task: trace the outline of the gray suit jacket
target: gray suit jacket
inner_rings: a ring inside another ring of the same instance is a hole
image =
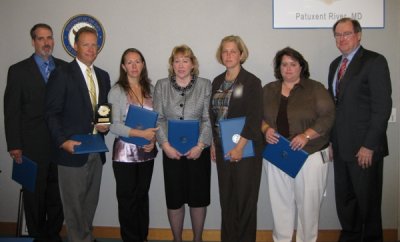
[[[187,120],[200,120],[200,130],[199,141],[207,145],[211,145],[211,140],[212,134],[208,110],[209,108],[210,95],[211,91],[211,84],[210,80],[198,77],[194,85],[182,95],[182,92],[177,91],[172,85],[169,78],[162,79],[157,82],[154,91],[153,103],[154,107],[154,111],[158,112],[159,114],[157,123],[160,128],[157,133],[157,140],[160,145],[168,140],[167,120],[171,119],[174,120],[182,119]]]

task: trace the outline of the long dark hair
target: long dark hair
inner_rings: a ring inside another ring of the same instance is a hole
[[[120,72],[119,77],[116,83],[117,86],[117,84],[121,86],[128,95],[131,91],[128,80],[126,72],[122,67],[124,63],[126,55],[130,53],[137,53],[140,57],[144,65],[140,75],[139,83],[141,87],[143,97],[147,97],[145,98],[151,97],[151,93],[150,86],[151,80],[148,78],[148,74],[146,62],[144,57],[142,54],[138,49],[134,48],[128,48],[123,52],[120,63]]]
[[[300,52],[289,47],[287,47],[283,49],[278,51],[274,59],[274,76],[279,80],[283,80],[283,78],[280,69],[281,62],[284,55],[288,56],[292,58],[298,62],[302,69],[300,75],[301,78],[309,78],[310,75],[308,63],[304,58]]]

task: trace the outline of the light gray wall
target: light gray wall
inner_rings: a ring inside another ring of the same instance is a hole
[[[192,47],[199,60],[201,76],[212,79],[225,69],[215,61],[215,52],[221,38],[229,34],[241,35],[250,50],[250,56],[244,67],[259,77],[265,84],[273,80],[272,60],[276,51],[286,46],[290,46],[300,51],[310,63],[312,78],[320,81],[326,85],[329,63],[339,55],[330,29],[314,29],[276,30],[272,29],[272,0],[254,0],[250,1],[234,0],[168,0],[120,0],[116,1],[100,0],[71,0],[67,1],[53,0],[1,0],[0,5],[0,28],[1,32],[0,51],[0,96],[3,96],[6,83],[7,70],[10,65],[29,56],[33,51],[28,33],[33,24],[44,21],[53,27],[56,44],[54,55],[67,60],[72,60],[63,49],[61,41],[61,30],[68,19],[74,15],[83,13],[93,15],[102,22],[106,32],[106,43],[96,62],[98,66],[108,70],[113,81],[117,78],[120,55],[127,47],[136,47],[142,51],[147,61],[149,72],[153,82],[167,75],[167,60],[172,49],[176,45],[185,43]],[[386,0],[385,5],[385,19],[386,27],[382,29],[364,29],[362,46],[382,53],[388,60],[392,76],[394,108],[399,105],[399,69],[400,59],[399,42],[400,4],[398,0]],[[383,228],[398,228],[399,161],[399,123],[390,123],[388,131],[391,155],[386,159],[384,171],[383,210]],[[16,222],[19,185],[11,180],[11,161],[6,150],[3,121],[0,124],[0,210],[0,222]],[[100,201],[95,219],[95,226],[118,226],[115,184],[109,155],[108,160],[104,168]],[[150,194],[151,205],[151,228],[168,228],[164,193],[161,156],[156,161]],[[320,229],[339,229],[335,208],[333,184],[333,170],[331,165],[326,197],[322,207]],[[219,229],[220,221],[220,211],[215,163],[212,167],[212,200],[208,210],[206,229]],[[272,229],[270,205],[268,201],[265,173],[263,174],[258,207],[258,229]],[[111,134],[107,136],[107,145],[111,147],[114,136]],[[0,106],[0,119],[3,120],[3,102],[1,97]],[[190,227],[188,216],[184,227]]]

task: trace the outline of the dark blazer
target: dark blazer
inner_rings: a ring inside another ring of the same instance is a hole
[[[46,84],[34,59],[33,54],[32,56],[11,66],[8,71],[7,84],[4,96],[4,117],[5,131],[7,143],[7,150],[21,149],[26,156],[37,162],[44,160],[50,161],[51,155],[51,141],[48,129],[45,122],[44,115],[44,104]],[[62,60],[53,57],[56,67],[66,64],[66,62]]]
[[[356,160],[356,155],[361,146],[363,146],[374,151],[373,159],[378,160],[388,155],[388,147],[386,134],[388,118],[390,117],[392,105],[391,94],[391,83],[389,69],[385,57],[375,52],[367,50],[361,46],[355,54],[348,67],[341,81],[339,93],[336,103],[336,117],[331,138],[334,146],[344,160],[351,161]],[[342,57],[340,56],[331,63],[329,70],[329,91],[333,97],[332,84],[334,80],[334,76]]]
[[[53,140],[58,148],[56,162],[61,165],[75,167],[84,165],[88,158],[88,154],[76,155],[70,154],[59,147],[74,134],[89,134],[93,131],[94,125],[94,116],[87,86],[82,72],[76,60],[70,63],[57,69],[53,72],[47,85],[46,96],[46,120]],[[102,104],[107,102],[107,95],[110,89],[110,78],[107,72],[96,67],[94,67],[98,83],[99,90],[98,99],[98,103]],[[105,161],[105,154],[101,153],[103,164]]]
[[[246,121],[241,134],[244,138],[251,140],[258,146],[263,145],[263,139],[261,129],[263,109],[262,102],[262,88],[260,79],[251,73],[247,71],[242,67],[238,75],[231,99],[229,105],[227,118],[246,117]],[[212,85],[211,103],[213,97],[225,79],[225,72],[215,78]],[[211,109],[212,105],[210,103],[210,116],[211,124],[214,128],[216,122],[219,122]],[[218,135],[213,127],[213,138],[215,143],[219,145],[220,141]],[[235,97],[234,92],[240,86],[244,87],[242,95]]]

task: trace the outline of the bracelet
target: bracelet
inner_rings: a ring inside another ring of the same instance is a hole
[[[204,150],[204,147],[203,147],[199,145],[196,146],[202,151]]]
[[[265,122],[262,126],[262,132],[265,133],[266,133],[266,132],[270,126],[266,123]]]
[[[304,133],[302,134],[305,136],[308,141],[312,140],[311,139],[310,135],[308,135]]]

